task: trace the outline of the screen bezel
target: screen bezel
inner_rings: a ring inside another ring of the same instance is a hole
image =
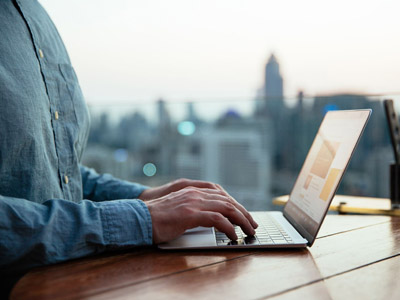
[[[287,210],[286,212],[286,207],[291,201],[293,189],[285,206],[283,210],[283,215],[292,225],[308,242],[307,246],[311,246],[314,242],[328,211],[331,203],[333,199],[348,167],[349,163],[362,136],[372,112],[372,109],[362,109],[358,110],[349,110],[329,111],[325,114],[324,118],[312,143],[313,145],[321,129],[328,114],[349,114],[356,113],[365,112],[365,119],[363,127],[358,136],[355,144],[343,171],[337,183],[333,193],[328,200],[329,203],[326,208],[322,218],[318,225],[317,231],[313,234],[309,232],[299,223],[293,218]],[[296,186],[297,182],[301,176],[300,175],[303,171],[306,162],[311,152],[311,146],[302,167],[300,172],[293,187],[294,188]],[[351,118],[351,116],[348,117]]]

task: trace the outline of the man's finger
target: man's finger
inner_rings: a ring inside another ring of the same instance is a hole
[[[234,205],[228,202],[220,201],[219,200],[215,201],[210,201],[204,200],[206,201],[201,201],[201,209],[204,211],[210,211],[217,212],[229,219],[231,223],[240,226],[247,235],[255,235],[255,231],[248,219],[243,215],[241,211],[237,209]]]
[[[192,228],[200,226],[205,227],[215,227],[219,231],[224,233],[232,240],[237,240],[237,235],[236,235],[234,227],[230,221],[221,214],[217,212],[201,211],[191,217],[189,228]]]
[[[217,200],[226,201],[230,203],[236,207],[249,221],[254,229],[258,227],[258,225],[254,220],[250,213],[239,203],[229,195],[226,195],[220,191],[213,189],[203,188],[198,191],[202,193],[202,196],[206,199],[212,200],[215,199],[216,195],[223,197],[224,198],[216,198]]]

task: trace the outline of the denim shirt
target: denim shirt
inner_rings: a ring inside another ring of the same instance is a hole
[[[53,23],[41,5],[35,0],[0,0],[0,274],[24,272],[30,268],[102,252],[108,249],[152,244],[152,226],[150,214],[145,204],[140,200],[135,200],[145,188],[141,185],[119,180],[107,174],[99,175],[93,170],[79,164],[87,140],[89,128],[89,114],[77,78],[63,43]]]

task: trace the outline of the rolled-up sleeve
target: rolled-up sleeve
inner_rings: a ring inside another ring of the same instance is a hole
[[[148,245],[152,244],[152,226],[151,217],[146,205],[141,200],[116,200],[112,201],[102,202],[102,212],[104,236],[106,243],[109,247],[115,247],[119,248],[125,246]],[[129,228],[134,229],[136,230],[129,230]]]
[[[0,266],[2,273],[13,272],[23,272],[33,267],[51,264],[76,258],[103,252],[109,249],[125,248],[152,244],[152,228],[151,217],[146,205],[141,200],[122,200],[99,202],[84,200],[78,203],[57,199],[49,200],[41,204],[22,199],[0,196],[0,234],[1,238],[0,249]]]

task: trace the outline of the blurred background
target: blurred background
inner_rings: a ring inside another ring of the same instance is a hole
[[[400,6],[396,0],[371,1],[340,0],[330,3],[314,0],[251,1],[221,0],[186,1],[182,0],[160,1],[42,0],[65,42],[91,113],[91,131],[83,163],[101,172],[107,172],[121,178],[153,186],[181,177],[214,181],[221,184],[250,210],[271,209],[271,197],[289,193],[324,115],[327,110],[373,108],[373,114],[339,190],[340,194],[380,197],[389,197],[389,164],[394,160],[381,100],[394,99],[396,108],[400,109],[400,20],[397,16]]]

